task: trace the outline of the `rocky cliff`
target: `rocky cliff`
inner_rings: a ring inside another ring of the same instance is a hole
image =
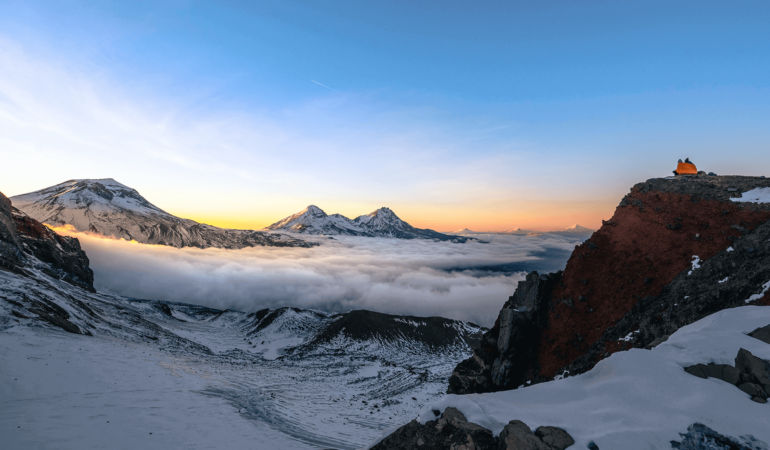
[[[628,349],[654,346],[679,328],[722,309],[751,304],[770,305],[770,178],[695,175],[652,179],[634,186],[621,202],[611,219],[573,252],[564,271],[545,275],[531,272],[504,306],[495,325],[483,338],[473,357],[459,364],[451,377],[448,392],[459,394],[499,391],[585,372],[612,353]]]
[[[93,272],[89,267],[89,261],[76,238],[60,236],[39,222],[14,207],[9,199],[0,192],[0,269],[14,272],[22,275],[27,274],[29,270],[38,270],[48,275],[93,292]]]

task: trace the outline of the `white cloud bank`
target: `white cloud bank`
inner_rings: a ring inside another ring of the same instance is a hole
[[[492,326],[501,306],[514,291],[517,281],[523,279],[524,272],[497,272],[481,271],[473,268],[514,262],[562,268],[575,242],[562,237],[487,236],[492,242],[488,244],[475,243],[455,244],[419,240],[343,237],[322,240],[322,246],[309,249],[262,247],[236,250],[177,248],[145,245],[119,240],[105,239],[81,233],[66,233],[78,237],[91,262],[98,290],[134,297],[191,303],[222,309],[230,308],[249,312],[268,307],[292,306],[340,312],[356,309],[366,309],[388,313],[446,317],[472,321],[487,326]],[[545,259],[531,256],[544,251],[558,254]]]

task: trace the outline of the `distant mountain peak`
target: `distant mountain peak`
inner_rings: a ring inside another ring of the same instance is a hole
[[[306,208],[299,214],[302,214],[307,213],[315,215],[326,216],[326,213],[320,208],[314,205],[310,205]]]
[[[468,238],[459,237],[436,232],[437,231],[416,228],[399,218],[394,211],[387,207],[381,207],[370,213],[359,216],[352,220],[340,214],[327,214],[319,208],[312,205],[300,212],[287,217],[269,226],[265,230],[280,231],[316,235],[343,235],[373,237],[383,237],[407,239],[421,238],[464,243]]]
[[[582,233],[580,234],[586,233],[590,233],[594,231],[588,228],[580,226],[579,224],[576,224],[570,227],[569,227],[562,232]]]

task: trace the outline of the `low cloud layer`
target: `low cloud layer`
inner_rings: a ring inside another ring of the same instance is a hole
[[[193,303],[220,309],[230,308],[249,312],[264,308],[292,306],[338,312],[365,309],[388,313],[446,317],[472,321],[487,326],[492,325],[500,308],[530,267],[540,270],[562,269],[576,240],[554,236],[539,237],[517,236],[478,236],[492,242],[457,244],[418,240],[346,237],[319,240],[321,246],[309,249],[261,247],[238,250],[175,248],[108,239],[71,231],[65,233],[78,237],[90,260],[98,290],[132,297]]]

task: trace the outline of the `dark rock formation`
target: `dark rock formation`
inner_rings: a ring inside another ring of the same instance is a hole
[[[559,375],[573,375],[589,371],[597,362],[615,352],[632,348],[653,348],[678,329],[722,309],[743,305],[754,296],[753,304],[770,305],[770,292],[763,296],[764,284],[770,281],[770,248],[765,244],[770,238],[770,204],[738,203],[730,200],[752,189],[770,186],[770,179],[752,177],[693,175],[651,180],[637,184],[621,202],[611,219],[573,252],[564,271],[546,276],[531,273],[504,306],[494,327],[483,338],[473,357],[459,364],[450,379],[448,392],[458,394],[498,391],[550,380]],[[519,313],[519,298],[536,286],[536,315]]]
[[[767,448],[766,444],[757,440],[751,436],[745,436],[739,439],[729,437],[725,436],[706,426],[700,423],[695,423],[688,427],[688,433],[679,435],[683,438],[681,442],[671,441],[672,448],[683,450],[763,450]]]
[[[750,336],[760,340],[766,343],[770,344],[770,325],[759,328],[755,330],[748,334]]]
[[[685,371],[692,375],[702,378],[716,378],[734,385],[750,396],[752,400],[764,404],[770,396],[770,362],[759,358],[744,349],[740,349],[735,359],[735,366],[711,364],[698,364],[685,368]]]
[[[60,236],[39,222],[13,207],[9,199],[0,192],[0,268],[22,274],[28,269],[33,268],[40,270],[51,276],[93,292],[93,272],[89,267],[89,261],[76,238]]]
[[[406,340],[421,342],[431,348],[445,347],[449,345],[457,346],[464,343],[471,348],[477,347],[480,342],[481,333],[476,331],[486,329],[470,323],[471,329],[464,322],[438,317],[399,316],[364,310],[354,310],[334,317],[332,324],[309,345],[317,345],[323,342],[327,342],[341,335],[351,339],[363,341],[374,340],[397,343]]]
[[[518,284],[518,288],[504,305],[494,326],[482,339],[480,347],[475,350],[473,357],[459,364],[450,380],[449,393],[475,393],[514,388],[523,383],[525,379],[533,375],[529,370],[536,362],[535,349],[547,317],[549,294],[560,278],[560,273],[540,276],[537,272],[532,272]],[[513,357],[522,364],[511,364]]]
[[[423,425],[414,420],[401,428],[374,446],[371,450],[409,450],[413,449],[430,450],[564,450],[575,442],[565,431],[555,427],[540,427],[533,433],[527,425],[517,420],[511,421],[500,434],[499,438],[494,437],[491,431],[476,424],[468,422],[463,414],[455,408],[448,407],[438,420],[428,421]]]

